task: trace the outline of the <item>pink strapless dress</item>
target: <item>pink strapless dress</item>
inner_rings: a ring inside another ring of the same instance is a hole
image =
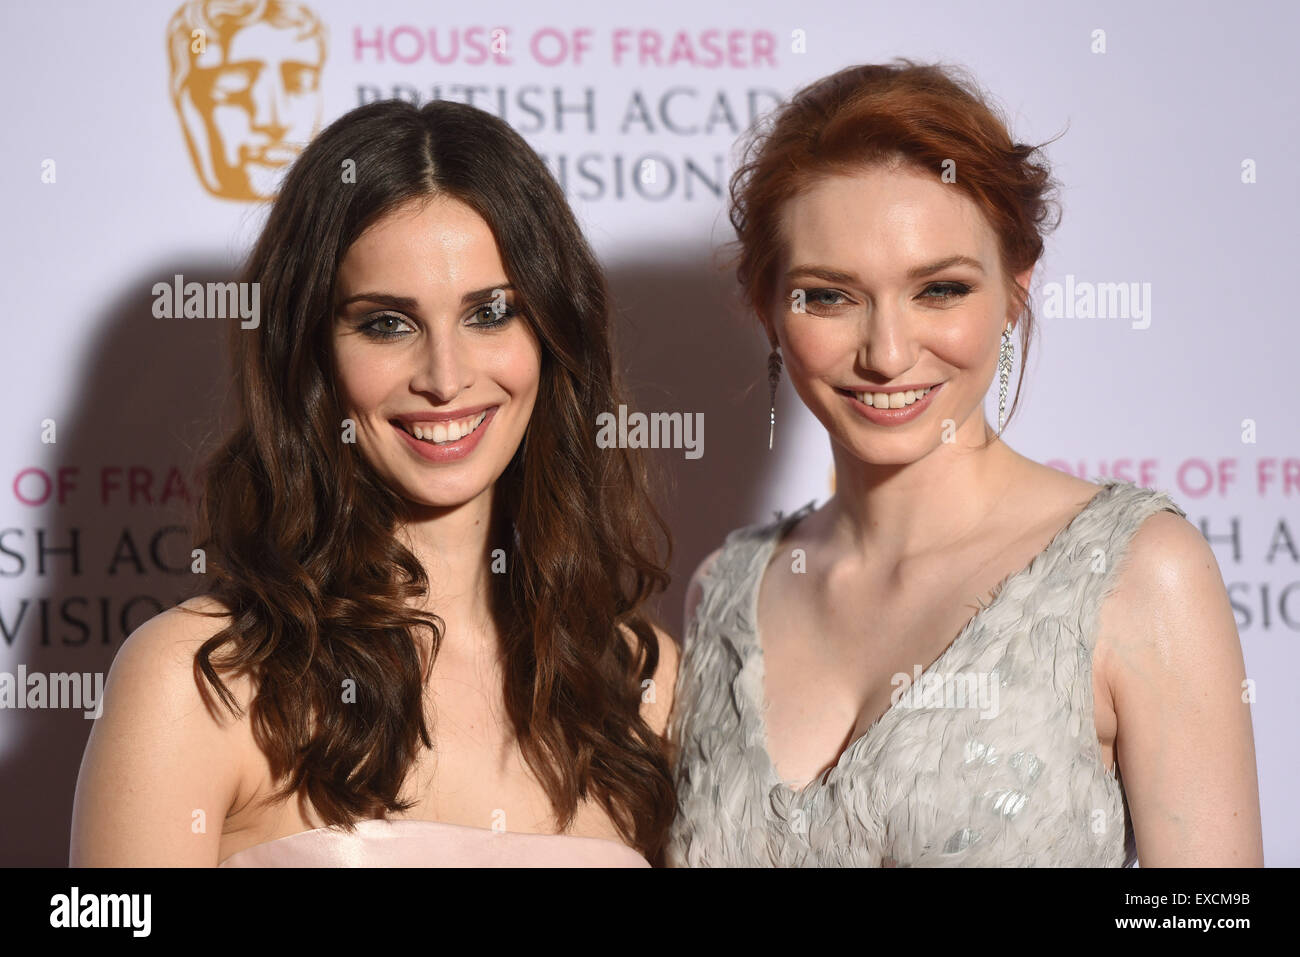
[[[317,828],[256,845],[233,854],[219,864],[223,867],[650,867],[648,860],[630,847],[609,839],[496,831],[470,826],[410,819],[404,820],[360,820],[352,833],[332,828]]]

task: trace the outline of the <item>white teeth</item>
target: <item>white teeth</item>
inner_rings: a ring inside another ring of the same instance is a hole
[[[933,387],[920,390],[907,390],[902,392],[886,393],[876,393],[864,392],[854,393],[857,399],[867,405],[879,409],[897,409],[912,405],[927,394]]]
[[[434,423],[427,425],[413,424],[407,431],[419,440],[439,444],[457,441],[474,431],[483,421],[487,415],[486,411],[465,419]]]

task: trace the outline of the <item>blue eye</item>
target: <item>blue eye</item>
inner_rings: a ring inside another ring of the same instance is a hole
[[[805,305],[826,308],[832,308],[847,305],[847,297],[839,290],[824,288],[802,290]],[[798,301],[800,290],[796,290],[789,295],[792,305]]]
[[[382,329],[378,327],[382,323],[396,323],[406,326],[406,320],[398,314],[384,313],[364,321],[359,327],[359,330],[369,337],[379,339],[391,339],[400,337],[406,333],[392,328]]]
[[[968,294],[971,287],[965,284],[956,282],[942,282],[931,284],[924,292],[922,297],[942,300],[956,298]],[[935,296],[927,295],[936,290],[941,294]]]

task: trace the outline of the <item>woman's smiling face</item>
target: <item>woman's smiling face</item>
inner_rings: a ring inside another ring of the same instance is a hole
[[[407,204],[373,224],[349,248],[338,271],[334,342],[338,387],[362,454],[390,486],[413,504],[442,508],[459,506],[488,491],[507,466],[524,437],[538,391],[541,362],[540,343],[523,314],[521,298],[509,284],[494,237],[487,223],[469,206],[453,198],[442,196]]]
[[[956,187],[909,166],[875,166],[857,173],[825,176],[786,203],[781,215],[782,256],[765,325],[780,344],[790,380],[803,401],[826,428],[834,444],[863,462],[904,465],[923,457],[946,440],[975,445],[984,440],[982,404],[997,365],[1002,329],[1018,315],[1002,269],[996,235],[975,204]],[[1017,277],[1027,289],[1031,270]],[[915,390],[935,387],[921,398]],[[873,396],[870,408],[862,399]]]

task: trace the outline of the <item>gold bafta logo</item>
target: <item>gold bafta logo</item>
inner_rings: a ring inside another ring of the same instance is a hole
[[[319,129],[322,110],[320,79],[326,51],[327,31],[317,15],[302,4],[277,0],[191,0],[175,11],[167,30],[171,94],[197,174],[206,189],[216,197],[256,201],[274,198],[281,176]]]

